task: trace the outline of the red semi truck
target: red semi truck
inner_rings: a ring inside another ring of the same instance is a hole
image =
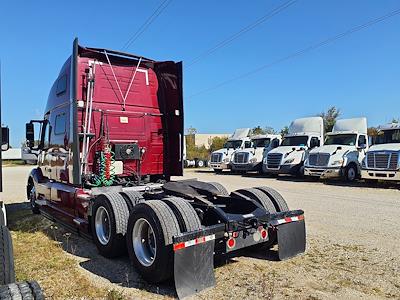
[[[27,145],[38,154],[38,166],[31,171],[27,184],[27,195],[34,213],[40,213],[51,220],[60,223],[81,235],[93,240],[101,254],[107,257],[116,257],[128,251],[131,262],[144,279],[151,282],[162,282],[174,276],[178,297],[184,297],[214,285],[213,257],[231,254],[236,250],[252,246],[268,248],[277,243],[279,259],[286,259],[305,251],[305,227],[303,210],[290,211],[282,197],[275,191],[266,187],[238,190],[229,194],[221,184],[190,180],[172,181],[170,177],[183,175],[183,119],[182,62],[156,61],[140,56],[104,49],[79,46],[77,38],[73,44],[72,54],[64,64],[50,92],[43,119],[30,121],[26,126]]]

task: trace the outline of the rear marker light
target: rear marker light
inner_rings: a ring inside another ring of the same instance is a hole
[[[266,239],[268,236],[268,234],[266,230],[264,228],[261,232],[261,235],[262,239]]]
[[[237,232],[233,232],[232,235],[233,238],[237,238],[239,235],[239,233]]]
[[[230,238],[227,242],[228,249],[229,248],[231,249],[235,247],[236,241],[235,242],[234,238]]]

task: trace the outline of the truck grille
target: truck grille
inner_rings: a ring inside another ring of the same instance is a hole
[[[249,153],[239,152],[234,155],[234,163],[239,164],[243,164],[248,163],[249,159]]]
[[[267,167],[271,169],[278,169],[280,166],[283,154],[279,153],[269,153],[267,156]]]
[[[399,153],[397,152],[369,152],[368,151],[366,160],[367,164],[367,167],[373,169],[397,170],[399,166],[398,165]]]
[[[330,155],[329,153],[314,153],[309,155],[309,165],[314,166],[328,166]]]
[[[211,156],[211,163],[221,163],[222,161],[222,153],[213,153]]]

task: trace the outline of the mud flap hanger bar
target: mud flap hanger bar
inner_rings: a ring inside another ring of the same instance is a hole
[[[214,265],[214,249],[216,236],[223,236],[225,229],[225,225],[223,224],[207,227],[207,229],[179,235],[173,238],[174,243],[173,247],[174,251],[174,278],[176,290],[179,298],[182,299],[197,293],[205,289],[215,286]]]

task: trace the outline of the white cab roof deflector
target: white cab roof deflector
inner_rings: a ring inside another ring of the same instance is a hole
[[[288,136],[295,135],[305,135],[314,134],[318,136],[322,134],[323,130],[323,119],[320,117],[309,117],[305,118],[302,118],[294,120],[291,124],[289,128]]]
[[[250,128],[239,128],[241,129],[236,129],[232,136],[229,137],[229,140],[239,140],[248,137],[250,133]]]
[[[329,134],[348,133],[352,133],[367,134],[367,120],[364,116],[360,118],[345,119],[337,120],[336,122],[331,133],[327,133]]]

